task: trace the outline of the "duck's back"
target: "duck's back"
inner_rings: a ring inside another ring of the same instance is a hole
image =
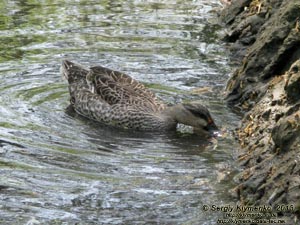
[[[165,108],[164,104],[159,101],[154,94],[141,83],[137,81],[130,76],[123,73],[106,68],[104,67],[98,66],[90,68],[90,72],[87,76],[87,80],[91,82],[94,88],[96,94],[100,95],[102,99],[111,105],[118,104],[127,104],[139,107],[140,110],[153,111],[155,112],[163,110]]]
[[[164,104],[159,101],[152,92],[141,83],[135,80],[131,77],[125,74],[102,67],[98,66],[87,69],[79,65],[66,60],[62,64],[62,70],[63,74],[67,79],[69,83],[69,90],[72,104],[77,113],[94,120],[108,124],[128,128],[147,130],[153,130],[161,128],[167,128],[170,126],[174,126],[174,124],[166,124],[165,118],[162,118],[159,113],[166,108]]]

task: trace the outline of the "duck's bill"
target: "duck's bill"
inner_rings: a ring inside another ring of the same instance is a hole
[[[216,123],[211,123],[213,124],[208,125],[207,129],[210,135],[213,136],[218,136],[219,132],[219,128],[214,124]]]
[[[217,126],[213,123],[210,124],[205,127],[200,128],[198,127],[194,127],[194,132],[202,136],[204,135],[205,136],[218,136],[219,130]]]

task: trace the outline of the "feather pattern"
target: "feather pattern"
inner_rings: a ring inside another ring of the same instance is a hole
[[[69,84],[70,102],[77,113],[89,118],[103,123],[125,128],[144,130],[158,130],[175,129],[177,123],[181,123],[206,130],[209,126],[216,127],[207,109],[199,103],[180,104],[170,107],[168,107],[157,98],[153,92],[147,88],[141,83],[126,74],[100,66],[92,67],[88,69],[78,64],[64,60],[61,69],[63,76],[67,79]]]
[[[119,104],[127,104],[134,105],[144,110],[155,112],[165,109],[165,105],[160,101],[156,97],[154,93],[153,93],[142,84],[131,77],[123,73],[116,71],[111,70],[107,68],[99,66],[91,67],[89,72],[86,77],[87,82],[91,91],[100,96],[105,101],[110,105]]]

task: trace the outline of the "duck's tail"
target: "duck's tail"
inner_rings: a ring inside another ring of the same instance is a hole
[[[63,76],[68,82],[70,84],[74,83],[75,82],[79,82],[86,79],[86,75],[88,74],[89,70],[78,64],[72,62],[68,60],[64,60],[62,61],[61,72]]]
[[[62,62],[61,71],[63,77],[67,80],[69,84],[68,89],[69,87],[70,98],[71,96],[70,100],[71,104],[74,104],[76,97],[76,93],[78,93],[82,90],[86,90],[88,89],[88,85],[86,81],[86,75],[88,74],[89,70],[80,65],[67,60],[63,60]]]

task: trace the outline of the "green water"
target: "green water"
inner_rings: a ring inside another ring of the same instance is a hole
[[[234,156],[237,146],[229,131],[239,122],[239,118],[228,109],[222,99],[223,88],[231,69],[228,65],[226,51],[218,39],[220,28],[216,22],[216,9],[220,7],[218,1],[198,0],[133,1],[59,0],[0,1],[0,224],[7,224],[80,224],[215,224],[219,214],[206,213],[202,209],[203,204],[225,204],[231,200],[227,190],[233,186]],[[124,131],[104,126],[84,119],[66,111],[69,99],[67,85],[59,72],[62,59],[66,58],[88,66],[101,65],[127,73],[141,81],[167,103],[173,103],[192,100],[200,100],[209,108],[218,126],[227,134],[211,140],[204,140],[199,136],[187,133],[156,134]],[[194,89],[208,88],[208,92],[192,95]]]

